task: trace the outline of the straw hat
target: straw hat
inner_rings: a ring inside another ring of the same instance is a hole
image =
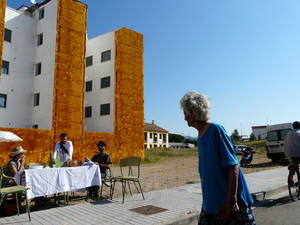
[[[27,152],[27,150],[25,150],[21,147],[23,146],[18,145],[16,146],[12,149],[12,154],[11,152],[10,157],[13,157],[19,154],[21,154]]]

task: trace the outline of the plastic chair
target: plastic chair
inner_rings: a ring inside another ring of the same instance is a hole
[[[7,187],[3,188],[2,185],[2,181],[4,176],[3,171],[1,165],[0,167],[0,202],[0,206],[7,195],[11,194],[15,194],[17,211],[17,212],[19,216],[19,210],[18,193],[20,193],[25,194],[26,206],[26,210],[28,214],[29,220],[30,222],[31,220],[30,213],[30,209],[28,204],[27,193],[28,188],[27,188],[24,186],[15,186]],[[6,178],[8,177],[6,176],[5,176]]]
[[[115,183],[117,182],[121,182],[122,184],[122,189],[123,201],[122,201],[124,204],[124,200],[126,191],[126,184],[128,184],[128,188],[132,197],[132,190],[131,192],[130,182],[133,182],[138,192],[142,194],[143,199],[145,200],[139,179],[140,177],[140,166],[141,158],[139,157],[128,157],[130,158],[121,159],[120,162],[120,166],[121,176],[113,177],[112,180],[113,185],[112,190],[112,198],[114,193]],[[127,168],[128,174],[128,176],[124,175],[125,168]],[[135,176],[134,171],[138,170],[136,175]],[[136,170],[133,169],[136,168]]]

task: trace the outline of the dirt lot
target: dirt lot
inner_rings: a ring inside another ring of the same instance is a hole
[[[187,157],[166,157],[157,163],[150,164],[146,165],[142,165],[141,170],[141,183],[144,191],[147,192],[154,190],[158,190],[163,189],[184,185],[188,183],[196,183],[200,181],[200,178],[198,172],[198,161],[197,156],[189,156]],[[254,154],[253,160],[250,166],[246,168],[242,168],[244,173],[249,173],[256,172],[264,170],[276,168],[285,165],[285,163],[276,164],[272,163],[270,159],[266,158],[265,154]],[[120,170],[119,167],[112,167],[112,171],[115,176],[120,174]],[[120,196],[120,184],[116,184],[117,189],[116,192],[116,196]],[[241,156],[238,156],[240,161]]]

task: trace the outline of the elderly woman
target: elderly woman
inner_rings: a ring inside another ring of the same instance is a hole
[[[3,171],[6,176],[10,177],[14,177],[16,173],[22,170],[24,170],[25,156],[25,154],[23,154],[27,151],[25,150],[20,146],[16,146],[12,149],[12,153],[10,155],[11,160],[9,161],[5,167],[4,171]],[[12,186],[16,185],[15,181],[12,179],[6,179],[2,182],[4,182],[4,186]]]
[[[184,112],[185,119],[190,127],[194,127],[198,132],[198,138],[197,142],[198,146],[199,168],[203,197],[202,210],[199,219],[198,225],[217,225],[221,224],[238,225],[251,225],[256,224],[251,209],[251,205],[253,201],[242,172],[238,164],[238,161],[231,141],[223,126],[208,121],[210,116],[210,103],[208,97],[193,91],[185,93],[180,102],[180,105]]]

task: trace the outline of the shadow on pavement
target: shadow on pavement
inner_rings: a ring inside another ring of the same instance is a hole
[[[101,205],[105,204],[112,203],[112,201],[105,199],[101,200],[92,202],[88,202],[91,204],[96,205]]]
[[[278,162],[274,163],[270,161],[271,162],[259,163],[255,164],[251,164],[247,166],[244,167],[246,168],[262,168],[276,166],[276,165],[279,166],[287,166],[288,164],[288,160],[281,160]]]
[[[268,199],[258,202],[254,203],[253,206],[259,208],[257,207],[262,207],[269,208],[275,206],[277,206],[289,204],[293,202],[289,196],[285,196],[287,197],[283,197],[278,199]]]

